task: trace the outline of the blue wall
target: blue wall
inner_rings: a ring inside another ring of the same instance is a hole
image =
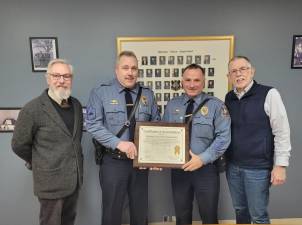
[[[286,106],[291,127],[292,145],[293,149],[288,174],[288,180],[285,185],[271,188],[270,214],[272,218],[293,217],[302,217],[301,207],[302,167],[301,114],[302,110],[301,97],[302,70],[290,70],[290,62],[293,34],[302,34],[301,24],[302,18],[301,10],[302,4],[301,0],[269,0],[265,1],[257,0],[252,1],[236,0],[221,1],[217,0],[168,0],[164,1],[128,0],[90,0],[82,1],[76,0],[54,1],[36,0],[0,0],[0,107],[20,107],[33,98],[40,94],[46,85],[43,73],[32,73],[28,37],[33,36],[58,36],[60,57],[69,59],[75,68],[73,93],[85,106],[91,88],[98,82],[106,80],[113,76],[114,59],[116,54],[116,36],[174,36],[235,35],[235,54],[247,55],[256,65],[256,80],[275,87],[280,91]],[[11,133],[1,133],[0,138],[1,147],[0,156],[0,225],[37,224],[39,205],[32,193],[32,182],[31,173],[25,169],[24,163],[13,154],[10,147]],[[85,179],[79,202],[77,225],[100,225],[101,207],[100,202],[101,196],[98,180],[98,170],[94,164],[92,147],[89,135],[85,134],[83,140],[85,159]],[[152,172],[150,176],[150,221],[161,221],[163,215],[174,215],[168,170],[162,172]],[[224,175],[221,175],[221,193],[219,213],[221,219],[233,219],[234,215]],[[195,210],[195,219],[199,218]]]

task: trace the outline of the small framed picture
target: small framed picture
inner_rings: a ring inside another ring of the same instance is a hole
[[[141,60],[142,59],[141,61],[143,66],[144,65],[148,65],[148,57],[146,56],[142,56]]]
[[[212,88],[210,89],[214,88],[214,80],[208,80],[208,88]]]
[[[83,131],[87,131],[86,126],[87,112],[87,111],[86,107],[82,107],[83,119]]]
[[[13,132],[15,127],[15,124],[17,120],[17,118],[21,108],[0,108],[0,132]]]
[[[296,69],[302,69],[302,35],[294,35],[293,38],[292,54],[291,61],[291,68]]]
[[[214,76],[214,67],[209,67],[208,70],[208,76]]]
[[[164,56],[159,56],[159,64],[161,65],[165,65],[166,63],[166,57]]]
[[[44,72],[47,70],[47,66],[49,62],[51,60],[59,57],[58,52],[58,41],[56,37],[31,37],[29,38],[30,46],[31,57],[32,67],[32,71],[35,72]]]

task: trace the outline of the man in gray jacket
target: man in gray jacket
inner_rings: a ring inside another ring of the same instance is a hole
[[[33,174],[34,194],[38,197],[40,204],[40,225],[74,225],[76,214],[76,205],[78,197],[79,188],[82,184],[83,170],[83,157],[81,144],[83,120],[82,107],[78,100],[70,96],[71,92],[73,74],[73,70],[72,66],[62,59],[56,59],[51,61],[48,65],[46,76],[48,87],[42,94],[25,105],[20,112],[16,124],[12,141],[12,148],[15,153],[26,162],[27,168],[32,170]]]

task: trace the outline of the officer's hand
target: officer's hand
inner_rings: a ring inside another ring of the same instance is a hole
[[[203,166],[203,163],[199,156],[195,154],[190,150],[190,153],[189,151],[191,158],[191,160],[182,166],[182,169],[184,169],[184,171],[193,171],[197,169],[198,169]]]
[[[272,185],[280,185],[285,183],[286,177],[286,167],[280,166],[275,166],[272,171],[271,174],[271,181]]]
[[[136,155],[137,157],[137,150],[135,145],[134,144],[134,143],[127,141],[122,141],[118,143],[117,147],[118,149],[126,154],[128,158],[133,159],[134,159]]]

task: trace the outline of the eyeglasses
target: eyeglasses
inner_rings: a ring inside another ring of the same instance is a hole
[[[229,74],[233,75],[237,75],[238,72],[243,73],[252,68],[248,67],[240,67],[239,69],[235,69],[230,71]]]
[[[59,74],[55,74],[49,73],[50,77],[51,75],[53,79],[56,80],[60,80],[61,76],[63,79],[63,80],[67,81],[71,80],[72,76],[72,74],[61,74],[63,75]]]

